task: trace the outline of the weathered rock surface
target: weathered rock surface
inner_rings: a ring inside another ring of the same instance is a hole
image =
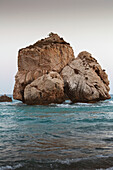
[[[0,96],[0,102],[12,102],[12,98],[5,95],[1,95],[3,96]]]
[[[39,105],[44,104],[57,103],[61,103],[65,100],[64,89],[64,82],[60,75],[56,72],[51,72],[48,74],[46,74],[33,81],[33,82],[25,87],[24,94],[24,102],[28,104],[37,104]]]
[[[43,39],[28,47],[19,50],[18,57],[18,71],[15,77],[15,84],[13,94],[13,98],[19,100],[24,101],[24,90],[28,84],[29,84],[35,80],[39,77],[50,72],[50,71],[54,71],[60,73],[65,66],[74,59],[74,55],[73,50],[69,44],[69,43],[66,42],[56,34],[51,33],[48,38]]]
[[[66,96],[73,102],[95,102],[101,100],[110,99],[109,90],[110,90],[109,85],[108,77],[104,69],[103,71],[97,60],[92,57],[91,54],[85,51],[80,53],[76,59],[74,56],[73,50],[69,43],[66,42],[56,34],[51,33],[48,37],[39,41],[34,44],[27,47],[19,50],[18,57],[18,71],[15,77],[15,84],[13,94],[13,98],[19,100],[23,101],[24,103],[31,104],[37,104],[41,105],[44,104],[57,103],[61,103],[65,100]]]
[[[70,63],[62,70],[61,75],[62,76],[64,80],[65,92],[68,96],[71,101],[74,102],[93,102],[101,100],[109,99],[110,98],[109,91],[109,83],[107,74],[106,74],[104,69],[103,71],[101,67],[98,63],[97,60],[92,57],[90,53],[84,51],[79,54],[77,58],[76,58]]]

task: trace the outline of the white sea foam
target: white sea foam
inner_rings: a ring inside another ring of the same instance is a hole
[[[113,101],[109,101],[109,103],[113,104]]]
[[[7,165],[8,166],[4,166],[0,167],[0,170],[12,170],[12,167]]]
[[[103,105],[97,105],[89,103],[78,103],[74,104],[62,104],[50,105],[55,107],[58,108],[56,107],[65,108],[75,108],[88,107],[103,107]]]
[[[63,103],[65,104],[59,104],[53,105],[55,104],[51,105],[51,106],[63,108],[77,108],[81,107],[94,106],[90,103],[77,103],[73,104],[67,103]],[[94,107],[96,107],[95,105]]]
[[[85,158],[80,158],[70,159],[60,160],[58,159],[54,162],[58,162],[58,163],[70,165],[72,163],[78,162],[84,160],[88,160],[93,158],[94,160],[95,156],[94,159],[92,156],[91,158],[87,157]]]
[[[21,104],[21,102],[1,102],[0,105],[7,106],[14,105]]]
[[[27,105],[19,101],[16,102],[2,102],[1,101],[0,106],[15,106],[24,105],[22,106]]]
[[[69,104],[58,104],[55,106],[62,108],[73,108],[77,106],[73,106]]]
[[[23,166],[20,164],[18,164],[14,166],[10,166],[8,165],[0,167],[0,170],[14,170],[18,168],[21,168]]]
[[[86,157],[81,158],[69,159],[62,160],[56,159],[55,163],[56,162],[63,164],[68,164],[69,166],[69,164],[81,161],[86,160],[93,160],[99,158],[97,159],[101,158],[99,159],[104,158],[106,158],[113,157],[113,154],[109,154],[111,155],[97,155],[92,157],[88,157],[84,158]],[[100,170],[113,170],[113,169],[108,169],[110,168],[106,169],[97,169]],[[112,166],[111,168],[113,168]]]

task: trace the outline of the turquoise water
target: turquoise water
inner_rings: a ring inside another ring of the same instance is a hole
[[[112,99],[92,104],[83,103],[71,104],[68,100],[63,104],[52,104],[48,106],[28,106],[20,102],[15,100],[11,103],[0,103],[0,170],[16,169],[20,170],[54,169],[54,170],[58,169],[75,169],[79,170],[86,169],[105,169],[113,167],[113,95],[111,95]]]

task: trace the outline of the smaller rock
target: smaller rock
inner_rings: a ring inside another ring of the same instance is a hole
[[[1,95],[3,96],[0,96],[0,102],[12,102],[12,98],[5,95]]]
[[[65,101],[64,88],[64,84],[63,80],[60,75],[56,72],[51,72],[48,74],[46,74],[38,78],[31,83],[25,87],[24,94],[24,103],[28,104],[29,105],[45,105],[53,103],[59,103],[59,104]]]

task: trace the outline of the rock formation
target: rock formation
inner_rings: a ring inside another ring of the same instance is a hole
[[[58,73],[60,73],[65,66],[74,59],[74,55],[73,50],[69,43],[66,42],[56,34],[51,33],[48,38],[43,39],[39,41],[34,44],[20,50],[19,49],[18,58],[18,71],[15,77],[15,84],[13,94],[13,98],[25,102],[29,100],[25,99],[24,101],[24,93],[25,95],[24,90],[28,87],[30,87],[28,85],[38,79],[39,77],[49,73],[50,71],[54,71]],[[62,99],[62,95],[61,93],[61,97]],[[58,100],[57,98],[56,102]]]
[[[24,102],[28,104],[44,104],[57,103],[61,103],[65,101],[64,92],[64,84],[63,80],[60,75],[56,72],[51,72],[48,74],[46,74],[33,81],[33,82],[26,86],[24,90]]]
[[[41,105],[44,104],[57,103],[61,103],[65,100],[66,96],[73,102],[93,102],[101,100],[110,99],[109,90],[109,85],[108,76],[95,59],[92,57],[90,53],[86,52],[81,52],[76,59],[74,56],[73,50],[69,43],[66,42],[56,34],[50,33],[48,37],[39,41],[34,44],[27,47],[19,50],[18,57],[18,71],[15,77],[15,84],[13,94],[13,98],[19,100],[23,101],[24,103],[31,104],[37,104]]]
[[[109,99],[110,98],[109,91],[109,83],[107,74],[106,74],[104,69],[103,71],[101,67],[98,63],[97,60],[92,57],[90,53],[84,51],[79,54],[77,58],[76,58],[70,63],[66,66],[64,68],[61,73],[62,78],[63,76],[65,87],[65,92],[68,96],[70,100],[74,103],[75,102],[93,102],[101,100]]]
[[[0,102],[12,102],[12,98],[5,95],[1,95],[3,96],[0,96]]]

